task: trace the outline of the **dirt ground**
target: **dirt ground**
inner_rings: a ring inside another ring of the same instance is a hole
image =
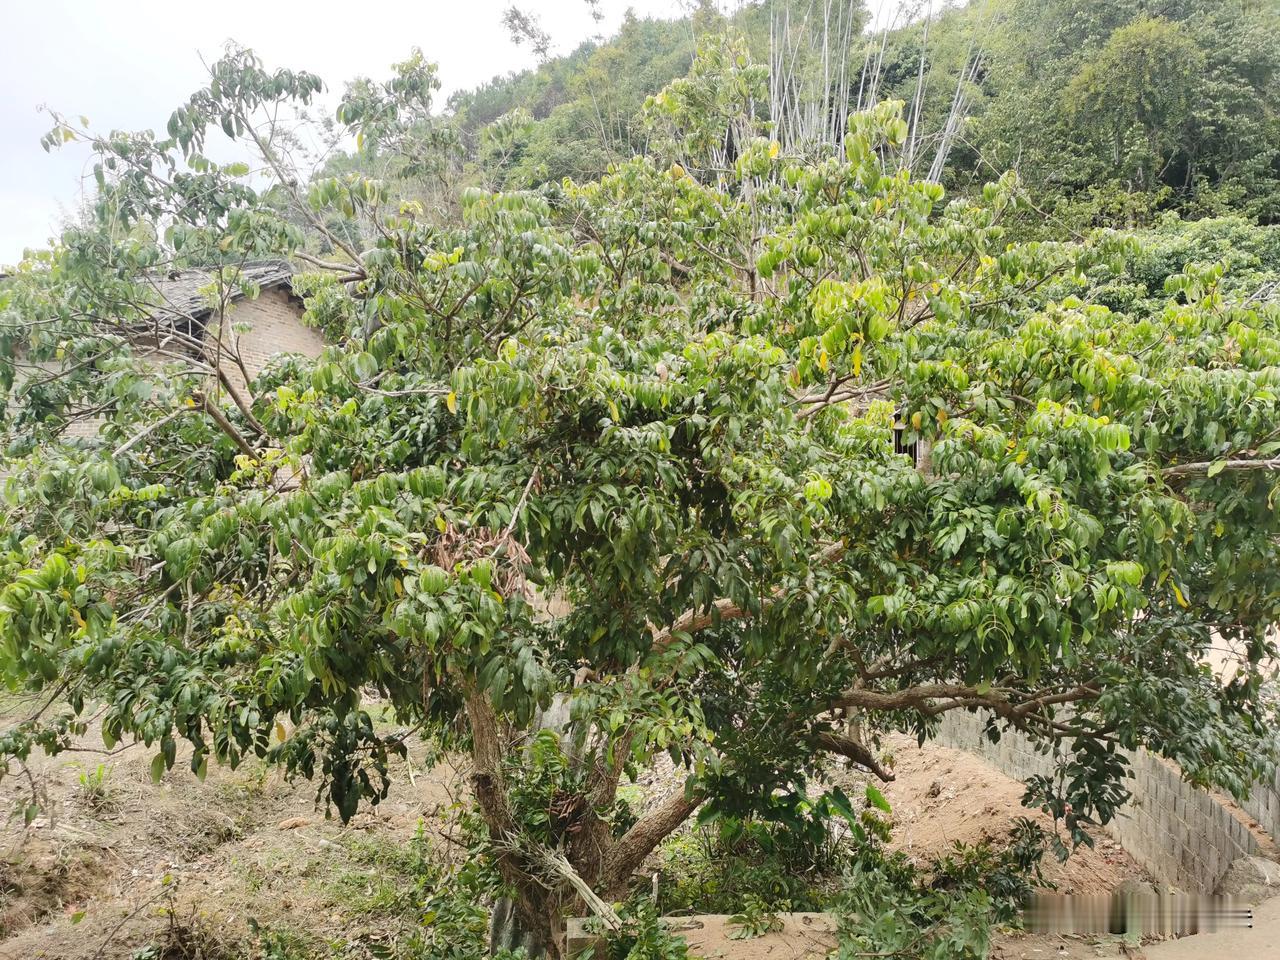
[[[880,787],[892,806],[894,846],[920,857],[940,854],[956,842],[969,844],[1006,835],[1014,818],[1026,816],[1050,830],[1053,825],[1049,817],[1021,806],[1024,786],[973,755],[929,743],[920,749],[913,738],[894,736],[886,744],[893,759],[895,780]],[[1127,879],[1152,879],[1103,831],[1094,832],[1095,846],[1079,848],[1064,865],[1048,854],[1043,863],[1045,879],[1056,885],[1059,893],[1109,893]]]
[[[238,957],[251,919],[267,927],[278,924],[305,929],[318,937],[376,944],[387,933],[382,924],[347,912],[353,888],[362,902],[376,900],[381,879],[377,858],[406,844],[423,822],[436,824],[460,795],[461,781],[447,764],[411,778],[407,763],[394,771],[397,785],[389,799],[344,827],[315,806],[315,789],[305,782],[291,784],[253,760],[234,770],[209,766],[206,781],[200,783],[181,760],[157,785],[150,780],[151,751],[139,744],[105,753],[92,728],[80,752],[31,759],[32,778],[13,774],[0,781],[0,817],[27,804],[33,782],[47,811],[24,828],[21,817],[0,824],[0,960],[120,960],[153,943],[188,943],[187,952],[172,956],[200,958],[223,947]],[[410,742],[410,763],[421,771],[426,747]]]
[[[356,907],[396,897],[379,858],[397,855],[421,827],[435,832],[462,796],[462,777],[446,763],[426,772],[427,745],[411,740],[410,763],[397,766],[389,799],[344,827],[316,808],[313,788],[305,782],[291,784],[252,761],[235,770],[210,766],[203,784],[180,762],[156,785],[150,779],[151,750],[135,745],[106,752],[92,730],[75,751],[55,758],[32,757],[30,779],[18,772],[0,781],[0,813],[25,806],[35,785],[45,810],[26,828],[19,817],[0,826],[0,960],[124,960],[151,943],[191,944],[184,957],[212,956],[220,944],[233,951],[246,942],[250,922],[307,931],[315,940],[353,944],[349,957],[374,956],[390,934],[384,917]],[[884,790],[893,807],[896,841],[911,854],[938,853],[955,842],[1005,834],[1013,818],[1027,814],[1020,804],[1022,787],[968,754],[906,740],[892,744],[897,780]],[[814,929],[749,941],[733,940],[713,925],[687,934],[698,955],[753,960],[792,960],[826,948]],[[1104,836],[1093,850],[1080,853],[1065,865],[1049,862],[1045,872],[1064,891],[1104,891],[1143,872]],[[1103,953],[1062,953],[1062,938],[1005,940],[996,947],[998,958],[1120,955]],[[12,716],[22,714],[23,704],[7,704]],[[432,837],[443,849],[449,839]]]

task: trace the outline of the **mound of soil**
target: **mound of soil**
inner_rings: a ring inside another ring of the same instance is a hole
[[[892,806],[894,847],[921,858],[940,855],[957,842],[968,844],[1005,837],[1018,817],[1027,817],[1050,831],[1053,825],[1050,817],[1022,806],[1023,786],[974,755],[933,744],[918,747],[914,739],[899,735],[887,740],[896,779],[880,788]],[[1093,832],[1094,847],[1079,847],[1064,864],[1047,854],[1043,864],[1045,878],[1063,892],[1107,893],[1127,879],[1151,879],[1116,842],[1101,830]]]

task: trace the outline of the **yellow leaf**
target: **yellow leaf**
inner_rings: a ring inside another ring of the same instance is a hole
[[[275,733],[278,740],[283,743],[287,736],[286,730],[281,721],[277,720],[275,727]]]
[[[403,582],[398,578],[394,580],[394,591],[397,596],[402,596],[404,592]]]
[[[936,416],[939,423],[946,423],[949,418],[948,412],[944,409],[939,409]]]
[[[1173,589],[1176,600],[1180,606],[1184,608],[1188,607],[1188,602],[1177,584],[1173,584]]]
[[[862,363],[862,348],[860,343],[855,348],[852,359],[852,364],[855,377],[856,376],[860,376],[860,372]]]
[[[1092,403],[1092,409],[1096,414],[1100,409],[1100,397],[1094,397]]]
[[[913,429],[919,430],[922,423],[922,418],[921,413],[918,411],[913,413],[910,420]]]
[[[73,607],[70,612],[73,620],[74,620],[78,627],[83,628],[86,626],[86,622],[81,615],[78,609]]]
[[[824,346],[821,350],[818,357],[818,367],[824,372],[828,371],[829,363],[829,356],[827,351]]]
[[[775,158],[779,155],[780,149],[780,144],[776,140],[769,143],[768,154],[771,159]]]
[[[439,532],[443,534],[447,531],[447,524],[442,515],[438,515],[435,519],[435,524]]]
[[[457,414],[457,397],[455,391],[450,391],[446,397],[446,405],[450,413]]]

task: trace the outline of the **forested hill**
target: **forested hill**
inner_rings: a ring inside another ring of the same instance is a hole
[[[838,140],[845,115],[880,98],[905,101],[913,170],[962,192],[1015,168],[1037,202],[1060,223],[1079,228],[1102,224],[1141,225],[1167,209],[1192,217],[1238,212],[1266,223],[1280,219],[1280,7],[1278,0],[974,0],[966,5],[911,4],[888,29],[875,30],[862,0],[759,0],[725,17],[704,0],[703,9],[680,21],[627,18],[616,36],[452,97],[449,112],[469,167],[494,186],[523,187],[567,177],[592,178],[613,162],[650,149],[654,131],[644,110],[645,101],[688,72],[697,46],[728,34],[752,62],[770,71],[769,102],[754,104],[786,147],[798,140]],[[536,22],[520,16],[514,23],[536,33]]]

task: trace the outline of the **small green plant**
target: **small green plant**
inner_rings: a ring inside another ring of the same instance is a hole
[[[870,846],[858,853],[836,908],[839,924],[838,960],[872,955],[914,960],[977,960],[988,956],[992,923],[1013,921],[1022,899],[1039,877],[1039,865],[1047,843],[1044,832],[1029,820],[1018,821],[1004,844],[986,842],[970,846],[958,845],[935,862],[916,867],[901,852],[887,853],[879,846]]]
[[[111,788],[108,782],[110,774],[110,768],[104,763],[100,763],[94,769],[82,771],[78,777],[78,792],[81,802],[90,809],[97,810],[107,810],[114,807],[115,803],[111,796]]]
[[[307,942],[301,937],[287,930],[264,926],[255,919],[250,917],[248,923],[256,951],[252,956],[261,960],[309,960],[313,955]]]
[[[606,933],[603,946],[589,948],[583,960],[688,960],[688,948],[684,940],[670,933],[663,925],[653,901],[644,897],[639,897],[625,905],[618,913],[623,922],[621,929]]]
[[[748,894],[742,911],[731,916],[728,922],[736,928],[730,935],[731,940],[752,939],[773,932],[782,931],[783,923],[777,912],[756,896]],[[790,904],[785,901],[777,906],[782,910],[789,910]]]
[[[1050,840],[1043,828],[1027,818],[1018,818],[1002,844],[988,840],[973,845],[955,844],[952,849],[927,868],[932,889],[947,891],[960,891],[980,888],[990,896],[993,919],[997,922],[1009,924],[1017,920],[1021,907],[1034,888],[1047,886],[1040,864]]]
[[[788,824],[774,823],[749,818],[721,817],[669,839],[660,849],[659,906],[664,914],[711,913],[735,914],[752,898],[772,910],[823,910],[839,889],[839,883],[850,854],[849,844],[835,843],[825,829],[819,839]]]

